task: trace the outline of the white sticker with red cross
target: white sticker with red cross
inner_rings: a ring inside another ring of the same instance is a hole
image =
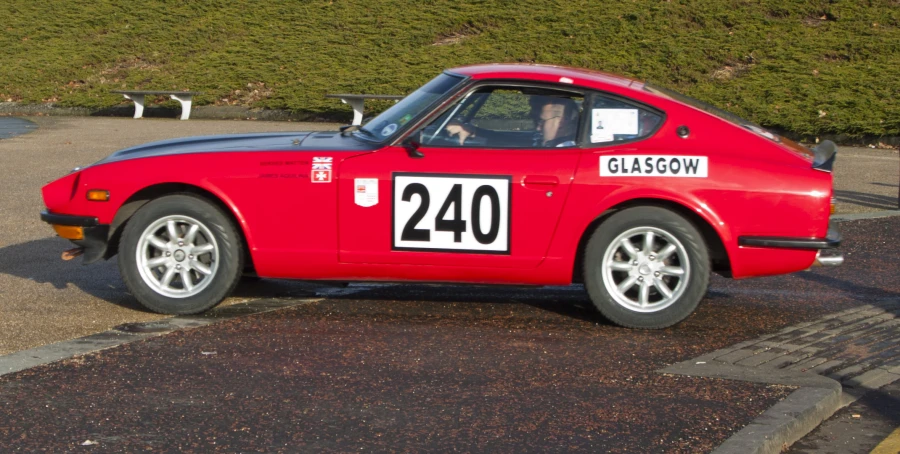
[[[312,167],[310,176],[313,183],[330,183],[332,180],[332,167],[333,157],[313,157],[312,162]]]

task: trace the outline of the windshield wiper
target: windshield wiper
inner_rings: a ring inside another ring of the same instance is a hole
[[[362,134],[370,137],[372,141],[378,142],[380,141],[377,135],[365,129],[356,127],[358,128],[356,130],[355,128],[352,132],[362,133]],[[356,137],[356,135],[353,136]]]

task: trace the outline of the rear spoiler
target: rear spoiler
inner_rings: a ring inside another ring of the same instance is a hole
[[[833,165],[836,157],[837,149],[836,145],[831,140],[824,140],[815,147],[813,148],[814,156],[814,160],[812,166],[813,169],[827,172],[832,172]]]

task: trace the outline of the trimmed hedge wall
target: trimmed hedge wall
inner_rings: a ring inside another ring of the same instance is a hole
[[[717,0],[549,1],[545,0],[421,1],[200,1],[8,0],[0,3],[0,49],[0,100],[97,108],[119,105],[125,101],[110,89],[186,89],[204,91],[194,105],[234,105],[291,110],[325,118],[348,109],[323,94],[340,92],[406,94],[447,67],[484,62],[534,62],[592,68],[654,81],[773,128],[799,135],[842,134],[854,137],[900,134],[900,0]]]

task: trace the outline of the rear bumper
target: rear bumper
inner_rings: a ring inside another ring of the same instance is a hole
[[[826,238],[807,238],[785,237],[751,236],[742,236],[738,238],[738,246],[749,247],[778,248],[787,249],[797,249],[812,250],[833,249],[839,247],[842,239],[840,232],[830,223]]]
[[[105,257],[108,247],[110,225],[100,224],[96,217],[77,216],[51,213],[44,210],[41,214],[41,220],[52,225],[81,227],[83,231],[83,238],[78,240],[69,240],[84,249],[84,253],[83,264],[89,264],[95,262]]]

